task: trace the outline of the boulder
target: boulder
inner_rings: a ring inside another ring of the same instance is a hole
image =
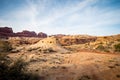
[[[39,32],[37,36],[41,38],[46,38],[47,36],[48,35],[42,32],[40,32],[40,34]]]

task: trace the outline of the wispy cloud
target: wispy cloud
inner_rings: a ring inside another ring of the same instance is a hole
[[[78,2],[78,3],[71,6],[70,5],[63,7],[61,9],[57,10],[56,8],[54,12],[53,10],[53,13],[46,18],[40,21],[43,21],[41,22],[40,22],[40,26],[43,25],[41,26],[46,25],[50,25],[51,24],[60,18],[63,18],[70,14],[71,14],[77,11],[82,9],[87,6],[94,1],[92,0],[85,0],[81,2]]]
[[[101,0],[103,1],[97,0],[57,0],[24,0],[26,1],[26,5],[22,6],[17,6],[20,8],[13,10],[11,9],[10,13],[1,17],[0,15],[0,26],[9,26],[9,25],[14,27],[13,29],[16,31],[20,31],[24,29],[33,30],[38,32],[42,31],[47,33],[50,34],[62,33],[69,34],[91,34],[93,35],[98,33],[100,35],[102,35],[102,33],[100,34],[98,32],[99,30],[104,31],[104,27],[112,26],[113,27],[117,25],[118,26],[117,24],[120,24],[120,17],[119,12],[120,14],[120,9],[116,7],[117,8],[112,8],[117,5],[108,5],[108,4],[103,6],[103,5],[101,6],[102,3],[106,4],[107,3],[110,1]],[[117,27],[117,30],[120,30],[120,28]],[[117,33],[119,32],[115,32],[113,33]],[[107,31],[106,33],[103,34],[107,34]],[[119,6],[118,4],[117,6]]]

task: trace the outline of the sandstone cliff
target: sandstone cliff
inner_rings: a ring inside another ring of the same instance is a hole
[[[32,31],[24,30],[21,32],[14,33],[12,29],[13,28],[7,27],[0,27],[0,38],[4,38],[13,37],[33,37],[46,38],[48,36],[46,35],[48,34],[44,33],[41,32],[37,34],[36,32]]]

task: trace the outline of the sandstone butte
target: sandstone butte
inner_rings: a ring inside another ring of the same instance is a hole
[[[0,38],[4,38],[13,37],[35,37],[46,38],[47,36],[47,34],[42,32],[41,32],[37,34],[35,33],[37,32],[32,31],[24,30],[21,32],[14,33],[12,29],[13,28],[7,27],[0,27]]]

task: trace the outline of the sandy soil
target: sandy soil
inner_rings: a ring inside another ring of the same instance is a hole
[[[41,53],[37,53],[33,52],[35,53],[26,53],[10,54],[9,56],[13,58],[14,59],[20,57],[22,54],[23,59],[27,62],[29,63],[27,67],[27,71],[29,71],[33,73],[38,74],[43,77],[42,80],[120,80],[120,54],[105,54],[90,52],[79,52],[66,54],[56,53],[47,53],[45,54]]]

